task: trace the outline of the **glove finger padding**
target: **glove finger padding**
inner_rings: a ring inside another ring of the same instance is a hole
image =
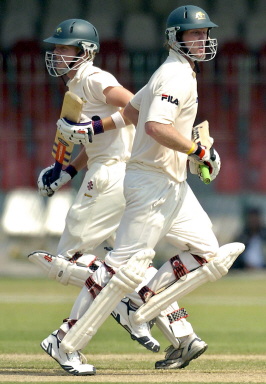
[[[53,195],[55,193],[51,190],[50,185],[50,179],[52,175],[54,167],[54,164],[42,170],[38,178],[37,183],[40,195],[46,197],[48,196],[49,197]]]
[[[65,139],[76,144],[87,144],[92,142],[92,137],[94,133],[92,124],[92,120],[87,119],[87,120],[80,123],[75,123],[65,118],[62,118],[57,121],[57,126],[62,135],[66,138]]]
[[[215,178],[216,178],[219,173],[221,166],[221,162],[220,157],[218,153],[215,149],[211,148],[210,151],[210,158],[209,160],[204,162],[204,164],[208,166],[210,171],[210,176],[212,182]],[[189,168],[191,173],[194,174],[198,175],[201,180],[203,181],[203,179],[199,162],[193,159],[194,158],[189,158]]]

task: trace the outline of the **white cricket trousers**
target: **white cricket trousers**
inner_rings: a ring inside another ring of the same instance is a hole
[[[77,252],[90,252],[115,233],[123,213],[125,205],[125,201],[123,193],[123,182],[125,174],[125,162],[116,162],[111,165],[107,165],[99,163],[94,163],[86,173],[84,179],[75,199],[67,214],[64,231],[59,242],[57,253],[70,258]]]
[[[178,183],[170,179],[163,173],[140,170],[127,169],[124,185],[124,192],[126,200],[126,207],[116,234],[116,239],[113,251],[107,254],[105,261],[116,270],[126,263],[132,255],[144,248],[154,248],[159,241],[166,236],[167,240],[181,251],[186,251],[203,258],[207,261],[216,254],[219,247],[217,239],[212,230],[212,224],[207,214],[203,209],[186,181]]]

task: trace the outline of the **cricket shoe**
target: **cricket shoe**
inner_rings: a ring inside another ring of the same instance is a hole
[[[94,375],[96,374],[96,370],[94,366],[86,363],[86,359],[84,355],[83,355],[78,351],[71,353],[65,353],[60,347],[61,342],[57,335],[59,330],[56,330],[40,343],[43,350],[55,360],[56,360],[63,369],[69,373],[73,375],[79,376]]]
[[[129,299],[125,298],[120,301],[120,302],[112,313],[112,315],[116,321],[126,329],[130,334],[132,340],[135,340],[147,349],[153,352],[159,352],[160,348],[160,344],[157,340],[153,338],[150,332],[150,327],[149,323],[144,323],[140,325],[135,324],[133,320],[133,316],[137,309],[132,306]]]
[[[198,337],[194,332],[193,334],[189,336],[181,342],[180,347],[177,349],[171,345],[165,350],[166,354],[165,356],[165,360],[157,361],[155,365],[155,369],[179,369],[184,368],[189,365],[190,361],[197,358],[207,350],[208,346],[205,342]]]

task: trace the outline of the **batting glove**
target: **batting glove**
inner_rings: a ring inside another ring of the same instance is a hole
[[[211,148],[210,151],[210,160],[203,163],[209,167],[211,181],[212,181],[216,178],[219,173],[221,166],[221,162],[220,157],[218,153],[215,149]],[[200,163],[192,157],[190,157],[189,160],[189,168],[191,173],[199,176],[199,177],[203,182],[202,171],[201,173]]]
[[[67,140],[76,144],[81,144],[85,145],[89,143],[92,143],[92,139],[93,135],[99,134],[104,132],[102,121],[98,116],[94,116],[92,120],[87,120],[80,123],[75,123],[65,118],[62,118],[57,121],[57,126],[59,130],[65,138]]]
[[[201,163],[202,165],[205,161],[209,161],[211,156],[210,151],[204,146],[199,143],[195,143],[195,148],[194,152],[190,153],[189,156],[191,158],[197,162]]]
[[[66,169],[61,171],[58,179],[57,179],[52,183],[50,183],[51,178],[53,173],[54,165],[54,164],[44,169],[40,174],[37,181],[39,192],[42,196],[46,197],[50,197],[58,190],[64,185],[66,184],[78,173],[75,168],[71,165],[69,165]]]

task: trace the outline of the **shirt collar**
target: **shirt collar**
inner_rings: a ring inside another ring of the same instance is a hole
[[[75,76],[74,77],[75,80],[79,81],[83,74],[84,73],[86,72],[86,75],[89,75],[95,71],[93,67],[93,63],[92,61],[88,61],[80,66],[77,71]]]
[[[186,64],[191,67],[188,61],[184,56],[177,52],[176,52],[172,49],[170,49],[169,54],[170,57],[175,60],[178,60],[184,64]]]

